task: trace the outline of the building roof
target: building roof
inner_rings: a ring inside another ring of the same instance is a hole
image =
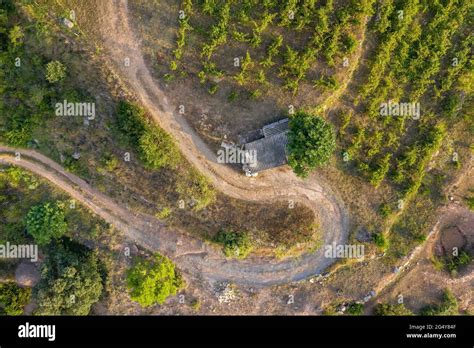
[[[267,125],[262,128],[263,133],[264,137],[269,137],[274,135],[280,133],[288,131],[289,127],[289,120],[290,119],[286,118],[281,120]]]
[[[287,164],[287,146],[288,140],[287,135],[288,131],[282,131],[246,144],[242,147],[246,151],[256,152],[256,163],[246,164],[243,167],[244,170],[253,173],[257,173],[264,170]]]

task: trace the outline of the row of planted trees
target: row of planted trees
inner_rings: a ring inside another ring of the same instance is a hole
[[[361,3],[350,0],[335,7],[333,0],[318,1],[314,0],[288,0],[282,1],[268,0],[262,1],[248,0],[243,2],[204,0],[198,6],[187,0],[181,6],[179,25],[174,59],[170,65],[172,71],[177,70],[186,46],[187,35],[193,30],[190,20],[190,14],[208,17],[213,24],[205,30],[207,36],[200,48],[201,69],[198,76],[202,84],[214,77],[222,78],[226,76],[225,72],[217,68],[214,58],[218,49],[231,44],[229,39],[244,47],[246,53],[242,60],[244,64],[233,64],[240,69],[233,77],[238,84],[253,89],[258,88],[259,92],[269,86],[268,77],[274,77],[271,81],[280,81],[286,89],[296,94],[300,84],[308,79],[307,75],[318,59],[325,60],[329,66],[335,67],[336,59],[347,58],[355,49],[357,42],[352,32],[371,11],[374,0],[366,0]],[[314,87],[326,90],[336,89],[338,84],[332,76],[323,76],[314,82]],[[296,48],[294,42],[307,41],[302,48]],[[260,54],[262,46],[266,46],[264,55]],[[249,56],[255,61],[247,65]],[[201,28],[195,32],[203,33],[205,29]],[[301,39],[293,40],[294,35],[298,35]],[[230,61],[237,57],[228,57]]]

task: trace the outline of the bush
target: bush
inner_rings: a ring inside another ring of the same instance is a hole
[[[459,309],[457,300],[450,290],[446,289],[443,294],[443,299],[441,305],[434,305],[428,306],[421,310],[420,315],[432,316],[445,315],[443,316],[452,315],[459,315]]]
[[[136,104],[125,101],[120,101],[117,110],[117,114],[118,126],[121,132],[129,138],[131,143],[136,146],[140,157],[147,168],[154,169],[159,169],[165,167],[175,168],[181,159],[181,155],[177,147],[169,134],[159,127],[150,123],[146,117],[145,112],[141,107]]]
[[[127,283],[132,300],[138,302],[141,306],[146,307],[152,306],[156,304],[163,304],[168,297],[174,295],[183,287],[184,283],[181,277],[175,269],[175,265],[166,257],[156,254],[152,261],[144,260],[138,261],[127,273]]]
[[[356,303],[354,302],[349,305],[346,311],[347,314],[352,315],[362,315],[364,310],[364,305],[361,303]]]
[[[103,288],[97,255],[84,247],[66,239],[60,241],[52,244],[48,247],[48,257],[42,267],[41,274],[41,280],[34,289],[34,294],[37,298],[38,308],[35,314],[42,315],[88,315],[93,304],[99,300]]]
[[[413,315],[413,312],[408,309],[403,305],[405,304],[395,304],[397,305],[385,304],[379,303],[376,307],[374,311],[375,315],[380,316],[409,316]]]
[[[203,209],[209,205],[215,202],[216,198],[216,193],[206,177],[202,175],[193,168],[191,168],[186,175],[179,176],[176,186],[176,190],[179,194],[181,199],[190,199],[193,204],[192,206],[193,210],[198,211]]]
[[[0,284],[0,303],[3,307],[4,310],[7,315],[15,316],[23,314],[24,306],[29,303],[31,294],[31,289],[27,288],[22,288],[18,286],[12,282]]]
[[[124,101],[119,101],[117,109],[117,118],[118,126],[121,132],[125,135],[129,137],[134,145],[138,145],[139,141],[145,130],[145,118],[144,111],[138,105]]]
[[[26,226],[27,232],[33,236],[36,242],[40,245],[46,245],[52,240],[61,237],[67,230],[68,225],[65,219],[65,214],[63,206],[59,201],[53,203],[49,202],[43,203],[32,207],[26,217]]]
[[[227,257],[231,257],[244,258],[250,253],[253,248],[252,244],[249,237],[247,233],[238,233],[231,231],[225,231],[223,230],[218,233],[215,239],[216,241],[224,246],[223,249],[224,253]]]
[[[471,262],[472,258],[471,257],[466,251],[462,250],[457,256],[453,256],[453,257],[446,260],[446,267],[451,274],[453,276],[457,275],[460,269],[467,265]]]
[[[336,146],[335,139],[335,135],[332,126],[320,117],[307,114],[303,112],[298,112],[290,119],[289,126],[290,130],[288,135],[289,141],[288,145],[289,155],[289,164],[297,175],[301,177],[306,177],[311,170],[328,162]]]
[[[148,168],[155,169],[159,169],[164,167],[175,168],[179,163],[181,159],[181,155],[177,147],[173,141],[170,135],[157,126],[148,126],[139,140],[139,147],[141,159]]]
[[[388,246],[388,242],[384,234],[382,233],[378,233],[373,235],[373,240],[376,246],[383,250],[387,248]]]
[[[53,61],[49,63],[48,63],[46,67],[46,78],[50,83],[54,83],[62,81],[66,76],[66,68],[61,62],[57,61]]]

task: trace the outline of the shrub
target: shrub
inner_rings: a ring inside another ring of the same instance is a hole
[[[137,261],[133,267],[127,271],[127,283],[132,300],[138,302],[141,306],[146,307],[152,306],[156,304],[163,304],[168,297],[174,295],[183,287],[184,283],[181,277],[175,269],[175,265],[167,258],[156,253],[154,259]]]
[[[457,256],[454,256],[446,261],[446,267],[451,274],[451,275],[455,276],[463,266],[468,265],[471,261],[471,257],[466,251],[462,250]]]
[[[191,168],[186,175],[180,176],[176,185],[176,190],[180,195],[181,198],[191,199],[193,206],[193,210],[197,211],[201,210],[211,204],[215,202],[216,198],[216,192],[210,184],[207,178],[199,173],[195,169]]]
[[[349,305],[346,311],[347,314],[352,315],[362,315],[364,310],[364,305],[361,303],[356,303],[354,302]]]
[[[227,257],[231,257],[244,258],[250,253],[253,247],[248,234],[246,233],[238,233],[231,231],[227,231],[223,230],[218,233],[215,239],[218,243],[222,244],[224,253]]]
[[[120,131],[126,135],[131,139],[132,143],[136,145],[139,141],[145,130],[145,118],[144,111],[136,104],[121,100],[118,104],[117,111],[117,120]]]
[[[413,312],[406,308],[404,304],[395,304],[397,305],[385,304],[379,303],[376,307],[374,311],[375,315],[380,316],[409,316],[413,315]]]
[[[459,309],[457,300],[450,290],[446,289],[443,294],[442,304],[436,305],[431,305],[426,307],[421,310],[420,314],[423,315],[432,316],[445,315],[443,316],[450,315],[459,315]]]
[[[290,130],[288,135],[289,141],[288,145],[289,155],[289,164],[297,175],[305,178],[311,170],[328,162],[336,146],[335,139],[335,135],[332,126],[320,117],[307,114],[303,112],[297,112],[290,120],[289,126]]]
[[[24,306],[30,302],[31,289],[27,288],[22,288],[18,286],[12,282],[0,284],[0,303],[3,307],[4,310],[7,315],[15,316],[23,314]]]
[[[93,304],[99,300],[103,288],[97,255],[84,247],[67,239],[64,239],[59,242],[51,244],[48,249],[48,257],[41,270],[41,280],[34,289],[34,293],[37,299],[38,307],[36,314],[41,315],[88,315]]]
[[[471,197],[465,197],[465,200],[469,208],[469,209],[474,211],[474,196],[469,196]]]
[[[169,134],[159,127],[150,123],[146,117],[143,109],[136,104],[125,101],[120,101],[117,110],[117,116],[118,126],[121,132],[129,138],[132,144],[136,146],[141,159],[148,168],[153,169],[159,169],[163,167],[175,168],[181,159],[181,154]]]
[[[386,218],[392,213],[392,209],[389,204],[384,203],[382,204],[381,204],[379,208],[379,212],[382,217]]]
[[[31,234],[39,245],[46,245],[52,240],[61,237],[66,231],[68,226],[65,220],[65,214],[63,204],[57,201],[53,203],[49,202],[43,203],[32,207],[26,217],[26,228],[29,234]]]
[[[148,126],[140,138],[139,143],[140,156],[146,166],[152,169],[159,169],[163,167],[175,168],[181,159],[181,155],[170,135],[160,128],[156,126]]]
[[[373,240],[376,246],[383,250],[387,248],[388,244],[388,242],[384,234],[382,233],[378,233],[373,235]]]
[[[66,76],[66,68],[61,62],[57,61],[53,61],[49,63],[48,63],[46,67],[46,78],[50,83],[54,83],[62,81]]]

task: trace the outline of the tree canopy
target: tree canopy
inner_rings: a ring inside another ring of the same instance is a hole
[[[34,293],[37,299],[38,307],[36,314],[41,315],[88,315],[93,304],[99,300],[103,287],[97,255],[88,249],[67,239],[63,239],[50,245],[48,249],[48,257],[42,267],[41,272],[41,279],[35,288]]]
[[[163,304],[168,297],[176,294],[183,285],[183,281],[181,277],[175,269],[175,265],[166,257],[156,254],[152,260],[144,260],[136,261],[135,265],[127,272],[127,282],[132,300],[138,302],[141,306],[146,307],[152,306],[156,304]]]
[[[61,62],[57,61],[52,61],[47,64],[46,69],[46,78],[50,83],[54,83],[58,82],[62,80],[66,77],[66,68]]]
[[[319,166],[326,164],[329,160],[336,146],[335,138],[335,134],[332,126],[319,116],[314,116],[300,111],[290,118],[289,126],[290,130],[288,135],[289,139],[288,147],[289,153],[289,164],[298,176],[305,177],[309,174],[309,172]]]
[[[66,231],[68,226],[65,220],[65,212],[61,202],[48,202],[36,205],[31,208],[26,217],[26,228],[29,234],[31,234],[39,245],[46,245],[53,239],[61,237]]]

